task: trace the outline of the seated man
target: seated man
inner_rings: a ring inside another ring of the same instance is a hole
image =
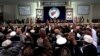
[[[21,49],[21,48],[23,45],[24,40],[22,40],[26,37],[22,34],[21,33],[20,31],[20,38],[24,38],[22,39],[21,39],[19,43],[18,43],[14,46],[13,47],[11,46],[12,42],[10,39],[11,39],[10,36],[8,40],[7,38],[3,43],[2,41],[2,46],[3,48],[0,53],[0,56],[17,56],[19,53]],[[18,28],[18,30],[19,30],[19,29]]]
[[[0,55],[1,56],[17,56],[18,55],[20,50],[22,46],[22,44],[20,43],[17,45],[13,47],[11,47],[12,41],[10,40],[6,40],[2,43],[2,47],[5,48],[1,50]]]
[[[46,35],[46,33],[45,28],[41,28],[39,32],[40,37],[37,39],[37,46],[34,51],[34,55],[32,56],[52,56],[53,51],[52,53],[52,47]]]
[[[83,52],[83,56],[97,56],[97,51],[96,47],[92,44],[93,42],[93,38],[89,35],[84,35],[84,43]]]

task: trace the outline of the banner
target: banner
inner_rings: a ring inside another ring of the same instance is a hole
[[[44,13],[43,17],[45,19],[42,21],[46,22],[47,20],[54,19],[65,20],[65,16],[66,17],[65,15],[66,11],[65,6],[53,6],[55,7],[51,6],[49,7],[44,7]]]

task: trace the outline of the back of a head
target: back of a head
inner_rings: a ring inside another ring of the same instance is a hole
[[[24,47],[22,51],[22,56],[33,56],[33,51],[31,47],[32,46],[26,46],[28,47]]]
[[[45,33],[46,35],[46,29],[45,28],[41,28],[40,31],[40,33]]]
[[[58,29],[54,29],[54,32],[58,34],[60,33],[60,30]]]
[[[45,28],[41,28],[39,32],[41,38],[42,37],[46,37],[46,29]]]

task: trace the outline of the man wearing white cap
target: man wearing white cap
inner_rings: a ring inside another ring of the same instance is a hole
[[[12,41],[10,40],[5,40],[2,44],[3,49],[1,50],[0,55],[1,56],[14,56],[18,55],[21,48],[21,45],[20,44],[13,47],[11,47]]]
[[[17,56],[18,55],[20,51],[22,46],[23,46],[23,40],[22,40],[16,45],[12,47],[12,45],[11,47],[12,41],[8,39],[6,40],[3,42],[2,41],[2,46],[3,48],[0,53],[0,56]]]
[[[91,30],[91,32],[90,30],[93,40],[93,46],[94,44],[97,48],[97,33],[95,29],[94,29],[92,25],[88,25],[87,28]]]
[[[89,35],[84,35],[84,43],[83,52],[83,56],[97,56],[97,51],[96,47],[92,44],[93,42],[93,38]]]

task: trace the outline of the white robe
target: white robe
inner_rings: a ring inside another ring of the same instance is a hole
[[[92,28],[92,32],[93,42],[93,46],[94,44],[97,48],[97,37],[96,30]]]

